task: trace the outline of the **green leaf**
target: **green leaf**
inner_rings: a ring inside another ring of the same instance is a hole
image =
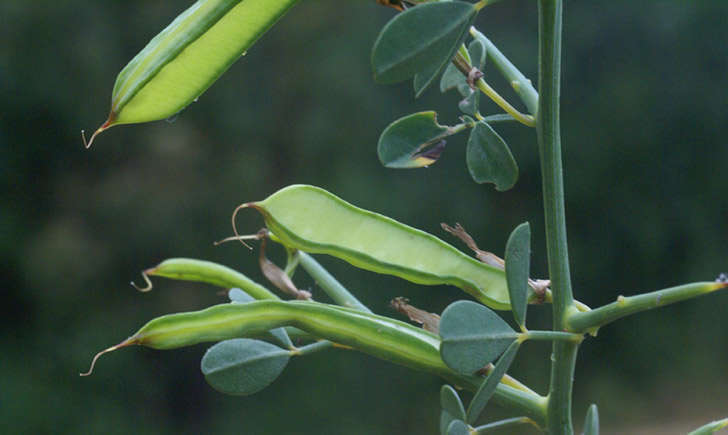
[[[530,272],[530,227],[528,221],[516,227],[509,237],[506,247],[505,258],[505,269],[512,311],[517,324],[523,328],[525,327],[528,297],[528,283]]]
[[[467,115],[476,116],[479,110],[479,102],[480,92],[470,90],[470,94],[465,98],[459,102],[458,106],[461,111]]]
[[[445,144],[444,139],[454,133],[450,129],[437,123],[436,112],[428,111],[408,115],[393,122],[381,134],[378,144],[378,151],[379,159],[385,167],[394,168],[417,168],[430,165],[436,162],[444,148]]]
[[[498,385],[512,363],[519,348],[520,344],[518,341],[514,341],[500,358],[494,368],[485,380],[480,386],[472,400],[468,408],[467,415],[467,422],[472,424],[478,419],[488,402],[495,392]]]
[[[477,123],[472,132],[468,141],[466,156],[467,165],[472,178],[478,183],[494,183],[496,190],[502,191],[510,189],[518,179],[518,167],[505,141],[486,123],[481,121]]]
[[[443,409],[440,414],[440,418],[439,425],[441,435],[447,435],[447,431],[449,426],[453,421],[457,419],[457,418],[445,410]]]
[[[242,290],[238,288],[231,288],[228,292],[228,297],[232,303],[243,303],[252,302],[257,300]]]
[[[444,93],[452,89],[456,89],[459,85],[465,84],[467,87],[466,79],[462,72],[450,61],[445,69],[441,77],[440,84],[440,91]],[[467,62],[472,64],[471,58],[468,51],[466,58]]]
[[[413,83],[415,94],[415,98],[419,98],[432,83],[434,80],[449,64],[447,62],[441,65],[437,63],[433,63],[422,70],[415,74]]]
[[[497,421],[480,426],[474,428],[472,434],[475,435],[479,435],[496,432],[499,433],[504,433],[501,429],[508,428],[518,425],[532,424],[532,420],[527,417],[516,417]],[[512,429],[509,433],[514,433]]]
[[[464,420],[466,417],[464,407],[456,391],[450,385],[443,385],[440,392],[440,401],[442,410],[440,417],[440,433],[446,435],[448,427],[453,420]]]
[[[599,421],[598,410],[596,404],[592,404],[589,408],[586,415],[584,426],[584,435],[599,435]]]
[[[116,125],[165,119],[181,111],[198,97],[242,55],[264,33],[290,8],[295,4],[297,0],[199,0],[150,41],[145,48],[134,57],[118,76],[112,94],[111,111],[107,120],[94,134]]]
[[[261,390],[270,384],[280,375],[287,364],[291,353],[272,344],[257,340],[240,338],[223,341],[211,347],[204,356],[201,362],[201,369],[207,381],[212,387],[221,392],[234,395],[249,395]]]
[[[471,64],[482,72],[484,69],[486,61],[486,46],[479,40],[473,40],[468,46],[468,51],[471,58],[472,59]]]
[[[397,15],[385,25],[374,44],[372,55],[372,63],[375,80],[381,83],[394,83],[405,80],[424,70],[439,72],[450,61],[477,14],[477,10],[473,4],[460,1],[426,3],[413,7]]]
[[[295,348],[285,329],[281,327],[273,329],[268,332],[274,339],[286,349],[290,349]],[[249,294],[238,288],[233,288],[229,290],[228,295],[232,303],[247,303],[256,301],[256,299],[249,295]]]
[[[445,72],[450,71],[446,79],[443,73],[443,79],[440,79],[446,81],[445,85],[450,87],[450,83],[454,82],[453,86],[457,86],[461,83],[467,85],[465,76],[453,65],[451,60],[442,65],[434,63],[425,69],[416,74],[414,80],[415,98],[419,97],[431,84],[438,75],[444,70]],[[475,39],[469,46],[467,51],[468,55],[466,58],[471,65],[481,70],[485,62],[485,46],[479,41]],[[477,111],[477,106],[478,98],[480,93],[478,91],[472,99]],[[443,88],[443,84],[441,80],[441,92]]]
[[[517,339],[518,335],[507,323],[491,310],[480,304],[470,301],[458,301],[448,306],[443,312],[440,324],[440,335],[442,339],[440,351],[443,360],[448,367],[460,373],[467,374],[472,374],[497,358],[513,341]]]
[[[447,435],[470,435],[470,426],[461,420],[455,420],[450,423],[447,429]]]
[[[442,409],[459,419],[465,419],[466,416],[463,404],[454,388],[448,385],[443,385],[440,392],[440,401]]]

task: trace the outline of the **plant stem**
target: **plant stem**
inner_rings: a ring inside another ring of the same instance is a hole
[[[366,312],[371,313],[371,310],[363,304],[354,296],[334,277],[310,255],[302,251],[298,251],[299,263],[306,271],[336,303],[342,306],[351,308]]]
[[[470,84],[476,87],[507,113],[511,115],[515,120],[527,126],[531,127],[535,127],[535,118],[531,115],[521,113],[504,98],[481,78]],[[465,77],[469,76],[473,67],[459,50],[454,57],[452,62]]]
[[[551,378],[549,390],[547,412],[547,433],[554,435],[574,435],[571,410],[572,400],[572,392],[574,372],[579,345],[579,343],[556,341],[553,343],[552,356]]]
[[[540,29],[539,108],[537,115],[537,133],[540,153],[543,184],[543,195],[546,226],[546,237],[550,279],[552,283],[555,329],[563,329],[565,311],[573,305],[573,299],[570,280],[566,231],[562,165],[561,156],[559,107],[560,89],[561,19],[562,0],[539,0]]]
[[[520,333],[519,340],[524,341],[528,340],[539,341],[552,341],[573,342],[580,343],[583,339],[583,335],[574,333],[553,331],[529,331],[521,334]]]
[[[476,87],[506,112],[514,117],[519,122],[529,127],[533,127],[535,123],[534,116],[523,114],[516,109],[481,78],[476,83]]]
[[[473,37],[481,42],[486,48],[486,56],[490,58],[501,73],[509,82],[528,109],[530,113],[535,115],[537,112],[539,95],[533,86],[530,80],[526,78],[506,56],[482,33],[478,31],[475,27],[470,27],[470,33]]]
[[[539,0],[539,107],[537,113],[537,132],[541,163],[548,262],[553,295],[553,327],[555,331],[565,330],[568,311],[575,310],[571,287],[567,245],[560,137],[560,79],[562,18],[563,0]],[[565,435],[573,434],[571,407],[573,376],[579,343],[558,341],[553,343],[552,365],[547,414],[547,431],[552,434]]]
[[[302,356],[313,353],[333,347],[335,345],[331,341],[325,340],[321,340],[299,348],[291,352],[292,355],[298,356]]]
[[[717,290],[728,287],[728,283],[714,282],[699,282],[665,289],[644,294],[629,297],[619,296],[616,301],[588,312],[580,312],[571,314],[568,318],[568,329],[577,332],[582,332],[605,325],[625,316],[651,309],[660,307],[710,293]]]

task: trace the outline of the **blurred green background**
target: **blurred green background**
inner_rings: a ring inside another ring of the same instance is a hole
[[[142,295],[128,285],[142,270],[172,256],[203,258],[235,267],[263,283],[253,254],[236,244],[214,247],[211,242],[231,234],[229,216],[238,203],[262,198],[290,183],[319,185],[354,203],[431,232],[457,244],[439,229],[439,222],[461,222],[483,248],[501,254],[510,230],[525,219],[533,224],[533,275],[546,276],[540,179],[534,131],[515,125],[498,126],[518,160],[522,176],[515,188],[505,194],[471,182],[464,165],[464,137],[452,138],[440,162],[425,170],[397,171],[381,168],[376,156],[377,137],[390,121],[414,111],[437,109],[442,123],[455,123],[457,97],[431,90],[415,101],[410,83],[387,87],[373,83],[368,59],[375,36],[394,11],[369,1],[302,1],[176,121],[113,128],[99,137],[91,150],[84,149],[78,132],[93,130],[105,119],[115,75],[152,37],[189,5],[190,1],[32,2],[0,1],[0,266],[4,299],[0,335],[0,420],[3,433],[317,433],[321,434],[436,433],[440,379],[390,365],[358,353],[336,350],[296,359],[272,386],[251,397],[228,397],[211,390],[198,370],[205,346],[162,352],[139,348],[124,349],[101,359],[92,378],[78,378],[96,352],[125,338],[151,318],[166,313],[199,309],[226,300],[212,287],[157,280],[154,291]],[[693,281],[711,280],[728,269],[728,186],[726,182],[728,102],[728,1],[566,2],[562,114],[569,239],[575,294],[594,307],[617,297]],[[674,433],[726,415],[728,294],[719,294],[625,319],[606,328],[582,346],[575,384],[575,419],[580,427],[588,403],[598,403],[605,433]],[[355,270],[337,259],[320,260],[377,313],[397,316],[386,305],[394,296],[408,296],[414,305],[436,312],[463,295],[453,288],[419,287],[393,278]],[[530,78],[536,78],[536,3],[512,0],[487,8],[476,23]],[[529,343],[516,361],[514,373],[545,393],[550,347]],[[533,307],[529,318],[532,328],[548,326],[548,308]],[[263,222],[251,212],[240,215],[239,227],[253,233]],[[302,270],[296,284],[325,299]],[[486,76],[515,102],[499,76],[486,68]],[[506,415],[492,407],[484,421]]]

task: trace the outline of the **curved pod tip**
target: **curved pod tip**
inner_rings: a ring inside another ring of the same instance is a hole
[[[102,355],[130,345],[136,344],[134,337],[131,337],[116,345],[103,350],[95,355],[91,363],[89,370],[85,372],[78,374],[83,377],[90,376],[93,372],[96,363],[100,356]]]
[[[130,282],[131,286],[132,286],[136,289],[141,292],[147,292],[153,290],[153,285],[148,275],[153,273],[158,269],[155,267],[142,271],[141,274],[145,282],[145,288],[138,285],[133,281]]]
[[[236,225],[236,217],[240,210],[248,208],[253,208],[265,215],[265,211],[255,202],[247,202],[249,203],[244,203],[236,207],[232,215],[231,220],[234,237],[226,239],[220,242],[231,240],[236,240],[240,241],[243,245],[251,250],[254,249],[243,240],[251,237],[245,236],[241,236],[238,231]],[[252,238],[259,239],[268,234],[263,234],[259,233],[252,237]]]
[[[86,149],[90,148],[96,136],[114,125],[113,116],[109,116],[109,118],[92,134],[91,138],[87,141],[85,134],[85,130],[81,130],[82,139]]]

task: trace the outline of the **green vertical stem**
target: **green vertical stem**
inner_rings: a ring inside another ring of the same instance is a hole
[[[547,415],[547,433],[554,435],[573,435],[573,427],[571,411],[572,405],[572,390],[574,371],[579,345],[578,343],[555,341],[552,350],[553,354],[551,372],[551,380],[548,398]]]
[[[549,270],[553,294],[553,302],[556,326],[561,328],[565,311],[572,306],[573,302],[570,279],[566,231],[563,180],[561,155],[559,103],[560,95],[561,20],[562,0],[541,0],[539,4],[540,29],[539,108],[537,115],[537,131],[541,161]]]
[[[563,5],[561,0],[539,0],[539,108],[537,114],[537,132],[541,163],[549,273],[552,284],[554,331],[565,330],[568,310],[574,310],[568,259],[560,137],[560,84],[562,16]],[[573,434],[571,410],[571,400],[574,369],[579,343],[563,342],[554,342],[547,418],[547,429],[550,434],[568,435]]]

